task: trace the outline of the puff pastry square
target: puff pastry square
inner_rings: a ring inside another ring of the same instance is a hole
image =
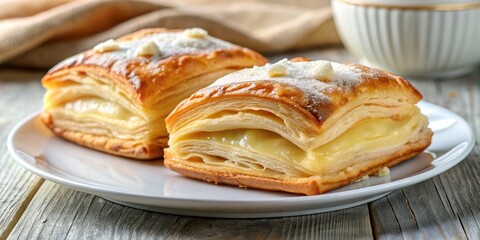
[[[165,118],[178,103],[196,91],[210,84],[220,77],[237,70],[267,63],[266,59],[256,52],[209,36],[205,30],[201,29],[171,30],[161,29],[147,29],[99,44],[92,49],[72,57],[58,64],[41,81],[47,91],[44,97],[44,111],[42,118],[45,124],[57,134],[73,142],[92,148],[113,154],[139,159],[148,159],[161,157],[168,138],[168,134],[165,127]]]
[[[296,62],[283,60],[277,63],[243,70],[224,76],[208,87],[198,91],[189,98],[181,102],[167,118],[167,128],[170,135],[169,148],[165,149],[165,167],[184,175],[210,182],[311,195],[320,194],[350,183],[406,160],[420,153],[430,144],[432,133],[428,126],[427,118],[421,114],[416,104],[423,97],[407,80],[389,73],[353,64],[341,64],[325,61],[304,61]]]

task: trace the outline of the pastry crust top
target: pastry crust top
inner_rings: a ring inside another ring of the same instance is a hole
[[[264,66],[241,70],[220,78],[209,87],[202,89],[180,103],[167,119],[167,124],[183,113],[201,104],[214,98],[252,96],[273,101],[277,101],[295,108],[297,112],[304,114],[306,118],[311,120],[318,125],[322,125],[335,111],[340,109],[349,102],[364,94],[379,92],[394,94],[401,98],[405,103],[414,104],[422,99],[422,95],[405,79],[390,73],[356,64],[340,64],[331,62],[334,72],[328,77],[320,80],[316,79],[309,74],[304,74],[304,70],[313,68],[316,61],[306,62],[285,62],[289,64],[311,64],[292,70],[293,76],[288,75],[277,77],[268,76],[268,69],[275,65],[268,64]]]
[[[92,49],[74,56],[63,61],[52,68],[42,80],[43,85],[47,88],[60,84],[55,81],[56,77],[67,74],[71,71],[77,71],[81,74],[86,72],[95,73],[98,77],[111,79],[118,85],[125,89],[131,99],[141,106],[146,108],[152,106],[162,98],[162,94],[183,81],[204,74],[227,68],[236,69],[265,64],[267,60],[259,54],[250,50],[209,36],[197,37],[190,37],[182,30],[170,30],[157,28],[143,30],[129,34],[114,41],[111,40],[105,43],[114,43],[116,48],[105,48],[105,51]],[[141,48],[145,48],[146,43],[157,46],[157,52],[151,56],[143,56],[138,53]]]

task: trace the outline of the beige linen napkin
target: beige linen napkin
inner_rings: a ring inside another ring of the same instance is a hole
[[[328,0],[305,0],[301,1],[287,0],[280,1],[200,0],[169,1],[165,0],[80,0],[73,1],[61,0],[0,0],[0,64],[4,64],[29,67],[47,68],[70,56],[90,48],[99,42],[145,28],[157,27],[174,28],[200,27],[205,29],[212,35],[264,53],[283,51],[292,49],[334,44],[340,43],[331,18],[331,13]]]

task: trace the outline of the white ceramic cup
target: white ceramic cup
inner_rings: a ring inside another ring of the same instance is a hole
[[[473,70],[480,61],[480,0],[425,0],[421,1],[407,0],[332,0],[332,5],[335,24],[344,45],[352,54],[359,58],[362,63],[369,66],[390,71],[401,75],[414,76],[446,77],[465,74]]]

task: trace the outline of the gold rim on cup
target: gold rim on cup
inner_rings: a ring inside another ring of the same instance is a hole
[[[334,0],[336,1],[359,6],[368,7],[382,8],[391,9],[414,10],[419,10],[442,11],[452,11],[472,9],[476,9],[480,8],[480,2],[474,3],[463,3],[443,4],[421,5],[400,5],[373,3],[368,3],[361,0]]]

